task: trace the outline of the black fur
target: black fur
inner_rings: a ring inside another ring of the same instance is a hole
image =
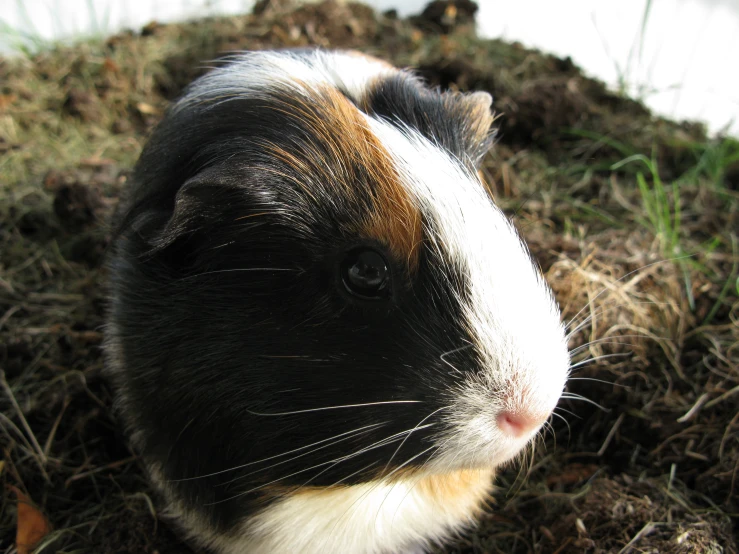
[[[327,486],[339,481],[353,483],[376,479],[400,443],[396,442],[339,463],[327,463],[416,425],[425,417],[448,403],[455,379],[447,361],[458,367],[475,368],[477,354],[470,348],[443,360],[441,354],[469,343],[456,298],[466,295],[464,279],[428,248],[421,248],[417,270],[408,273],[404,260],[394,259],[384,246],[347,230],[371,208],[373,180],[362,167],[351,167],[358,193],[350,198],[323,193],[313,200],[287,176],[306,178],[264,152],[267,142],[300,156],[309,147],[321,151],[325,165],[336,174],[347,161],[333,159],[330,149],[316,141],[309,124],[282,108],[294,102],[288,91],[275,91],[273,100],[240,99],[168,114],[146,147],[134,175],[130,196],[122,209],[110,265],[111,302],[109,339],[120,344],[122,373],[114,377],[128,400],[124,410],[134,429],[140,431],[144,459],[162,465],[165,477],[186,505],[199,510],[217,528],[226,530],[271,497],[275,487]],[[459,128],[445,124],[441,96],[400,80],[391,82],[373,99],[372,110],[387,116],[394,116],[432,136],[457,156],[467,146]],[[349,298],[338,285],[336,269],[345,250],[364,243],[384,251],[392,270],[392,295],[387,302],[365,302]],[[433,444],[439,425],[411,434],[391,464],[391,470]],[[285,452],[375,423],[385,424],[316,451],[311,448],[278,458]],[[421,403],[359,407],[280,416],[254,415],[393,400],[417,400]],[[413,461],[421,465],[431,452]]]

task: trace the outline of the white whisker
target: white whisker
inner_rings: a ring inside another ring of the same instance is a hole
[[[552,416],[554,416],[560,418],[566,425],[568,429],[568,434],[569,436],[568,441],[571,437],[571,430],[569,422],[562,415],[555,412],[552,412]]]
[[[299,272],[299,269],[289,268],[238,268],[234,269],[228,269],[211,271],[189,276],[186,276],[176,280],[178,282],[201,277],[209,275],[225,273],[238,272],[268,271],[289,272]]]
[[[357,452],[353,453],[348,457],[340,460],[323,470],[301,485],[300,487],[304,487],[319,476],[332,468],[339,463],[346,460],[359,455],[367,451],[397,442],[404,434],[412,432],[414,430],[406,430],[381,440]],[[428,425],[418,428],[419,430],[433,426],[435,424],[428,424]]]
[[[579,416],[574,412],[566,409],[559,406],[558,405],[555,409],[555,410],[559,410],[569,414],[578,419],[583,419]]]
[[[413,483],[398,504],[391,518],[391,525],[394,520],[402,504],[420,481],[420,480],[424,478],[423,470],[432,460],[437,454],[442,447],[446,445],[449,439],[438,446],[425,462],[419,467],[419,476]],[[382,506],[392,490],[392,488],[385,497],[382,502],[376,516],[376,521],[382,507]]]
[[[620,303],[614,306],[603,306],[598,310],[595,311],[583,320],[573,329],[569,330],[566,336],[566,340],[568,341],[580,331],[585,326],[595,318],[601,316],[610,311],[626,306],[626,303]],[[653,305],[664,306],[669,305],[669,303],[652,301],[634,301],[629,303],[631,305]],[[574,317],[568,324],[566,328],[574,322]]]
[[[629,352],[619,353],[607,354],[584,360],[571,365],[570,368],[571,371],[575,369],[584,365],[605,359],[615,357],[619,357],[630,356],[633,354]]]
[[[598,403],[583,396],[572,393],[566,393],[561,396],[562,399],[577,400],[585,402],[593,405],[597,407],[608,414],[611,410],[607,409]]]
[[[280,461],[269,466],[257,469],[241,475],[228,481],[219,484],[219,486],[224,486],[254,474],[264,472],[277,466],[282,465],[323,449],[354,438],[366,433],[386,424],[388,422],[384,422],[380,425],[367,426],[373,428],[368,428],[363,431],[358,432],[323,445],[290,458]]]
[[[629,386],[605,380],[585,377],[571,377],[567,380],[571,381],[576,380],[583,380],[597,382],[611,385],[617,387],[625,388],[626,389],[630,389]]]
[[[291,415],[314,412],[337,409],[342,409],[358,407],[364,407],[381,405],[402,404],[421,403],[421,401],[415,400],[400,400],[398,401],[387,401],[346,405],[341,405],[324,407],[309,409],[286,412],[265,413],[257,412],[250,410],[245,410],[248,414],[259,416],[282,416]]]
[[[624,275],[615,281],[614,284],[619,282],[638,272],[653,266],[656,265],[673,261],[694,257],[694,255],[685,255],[672,258],[660,260],[640,267]],[[610,289],[608,287],[604,287],[595,297],[578,311],[570,320],[566,325],[565,328],[569,328],[571,324],[582,312],[588,308],[604,293]]]
[[[220,504],[251,493],[270,485],[317,468],[332,464],[336,465],[341,462],[350,459],[370,450],[384,446],[386,438],[375,446],[366,448],[354,453],[308,467],[271,481],[224,499],[215,502],[204,504],[206,506]],[[311,481],[329,469],[330,467],[311,478]],[[399,437],[394,440],[401,440]]]
[[[308,445],[304,446],[259,460],[247,463],[227,469],[199,476],[179,479],[168,480],[167,482],[176,482],[189,481],[213,476],[237,470],[242,468],[261,463],[294,453],[335,439],[356,433],[366,429],[374,428],[387,423],[388,422],[384,422],[366,426],[321,440]]]
[[[317,474],[301,486],[302,487],[306,485],[319,476],[332,468],[342,462],[358,456],[368,451],[382,447],[398,440],[405,434],[412,430],[406,430],[376,442],[369,446],[361,449],[348,455],[331,460],[294,472],[290,474],[263,484],[225,499],[203,505],[213,505],[223,503],[256,491],[262,488],[308,471],[331,464],[330,466]],[[435,424],[429,424],[418,429],[428,428]]]
[[[647,335],[641,334],[632,334],[628,335],[618,335],[602,337],[588,342],[569,351],[572,356],[594,344],[622,344],[631,346],[635,346],[631,343],[623,342],[618,339],[635,338],[645,338],[656,339],[669,340],[669,337],[651,336],[647,337]]]
[[[465,350],[474,346],[470,344],[445,352],[440,355],[440,360],[449,366],[455,372],[462,375],[462,372],[455,366],[446,359],[446,356]]]
[[[390,458],[385,466],[382,473],[384,474],[390,464],[412,433],[418,429],[420,425],[437,413],[445,409],[449,409],[451,406],[444,406],[434,411],[422,419],[406,436]]]

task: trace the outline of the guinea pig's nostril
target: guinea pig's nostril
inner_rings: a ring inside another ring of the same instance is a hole
[[[520,437],[527,434],[542,423],[542,420],[525,413],[504,411],[497,415],[497,423],[499,428],[507,435],[514,437]]]

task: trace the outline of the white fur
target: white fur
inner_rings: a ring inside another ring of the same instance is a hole
[[[481,353],[486,370],[477,376],[468,376],[459,384],[453,409],[447,417],[453,429],[442,439],[448,442],[437,463],[443,467],[450,463],[475,466],[503,463],[517,454],[539,429],[534,429],[526,436],[514,438],[501,432],[496,423],[496,416],[503,410],[527,413],[544,421],[556,405],[565,385],[569,367],[569,356],[558,308],[547,285],[533,264],[519,236],[506,217],[493,203],[477,176],[450,155],[411,129],[401,130],[387,122],[367,117],[368,125],[388,150],[403,181],[423,211],[434,223],[424,232],[428,241],[455,269],[465,275],[470,288],[471,299],[463,302],[466,323],[477,348]]]
[[[225,101],[235,98],[252,97],[274,89],[309,95],[315,94],[322,87],[338,88],[358,102],[374,80],[399,73],[397,69],[381,61],[353,52],[311,50],[302,52],[285,51],[281,52],[265,51],[240,54],[231,59],[233,63],[210,74],[208,78],[195,82],[189,94],[176,104],[175,111],[197,104],[204,98]]]
[[[401,554],[424,551],[430,543],[443,540],[451,533],[473,523],[473,515],[492,488],[492,471],[480,473],[480,479],[453,497],[431,494],[424,488],[418,486],[419,476],[406,476],[394,482],[372,482],[360,485],[312,490],[288,496],[270,506],[254,518],[244,522],[242,536],[232,538],[218,537],[215,542],[223,554]]]

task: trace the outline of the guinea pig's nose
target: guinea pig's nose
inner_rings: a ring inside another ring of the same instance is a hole
[[[497,423],[502,432],[512,437],[517,438],[526,435],[536,428],[540,426],[546,419],[533,414],[528,413],[524,411],[503,411],[497,415]]]

